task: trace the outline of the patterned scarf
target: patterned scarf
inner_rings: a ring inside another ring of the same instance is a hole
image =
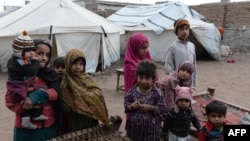
[[[85,70],[82,74],[75,76],[71,70],[72,65],[75,60],[81,57],[85,60],[86,60],[84,55],[82,51],[78,49],[71,49],[67,54],[65,60],[65,66],[66,70],[64,74],[63,79],[61,83],[61,87],[62,99],[74,112],[85,115],[98,120],[102,122],[106,125],[108,126],[109,124],[107,107],[101,90],[91,76],[85,73]]]

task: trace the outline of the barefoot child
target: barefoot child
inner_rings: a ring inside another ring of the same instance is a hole
[[[124,101],[125,113],[129,113],[130,115],[127,121],[127,136],[134,141],[160,141],[161,123],[164,117],[165,105],[164,106],[163,96],[160,90],[155,86],[154,81],[156,77],[156,65],[152,62],[148,60],[143,60],[138,64],[136,72],[137,79],[137,83],[132,87],[124,97]]]

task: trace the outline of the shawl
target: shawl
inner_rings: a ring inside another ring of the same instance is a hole
[[[151,57],[149,51],[147,51],[146,55],[143,57],[140,56],[139,53],[140,48],[143,43],[149,43],[148,39],[144,34],[140,33],[134,33],[130,38],[127,44],[126,53],[125,51],[124,66],[124,78],[125,90],[125,94],[136,82],[136,69],[137,65],[141,60],[146,59],[150,59],[151,61]]]
[[[91,76],[86,73],[85,71],[79,75],[75,76],[71,70],[72,65],[75,60],[81,57],[82,58],[86,61],[85,57],[83,53],[80,49],[72,49],[66,54],[65,63],[65,67],[66,71],[65,71],[61,84],[62,101],[73,111],[79,114],[85,115],[100,121],[106,125],[108,126],[109,124],[107,107],[101,90]]]
[[[191,73],[189,79],[185,80],[179,78],[178,76],[178,72],[179,72],[181,67],[185,64],[187,64],[191,67],[194,68],[193,63],[192,65],[191,61],[185,60],[186,61],[182,61],[179,66],[176,72],[175,71],[175,75],[178,77],[176,77],[177,81],[177,84],[181,86],[191,87],[192,86],[192,82],[193,76],[192,78],[193,72]]]
[[[178,85],[184,87],[182,86],[191,87],[192,85],[192,76],[188,79],[187,80],[183,80],[178,77],[178,73],[180,69],[182,66],[183,65],[187,63],[193,67],[193,64],[189,61],[186,60],[181,63],[178,68],[177,71],[175,71],[171,73],[162,79],[157,82],[157,83],[161,89],[162,89],[164,93],[165,103],[167,110],[168,111],[172,109],[175,105],[175,101],[176,93],[175,89],[177,86]]]

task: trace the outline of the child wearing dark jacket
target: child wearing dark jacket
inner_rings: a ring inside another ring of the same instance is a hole
[[[163,126],[162,130],[164,137],[164,141],[190,141],[189,130],[190,132],[191,122],[197,130],[200,130],[201,126],[199,121],[191,107],[192,95],[193,91],[192,88],[188,87],[181,87],[177,86],[176,89],[176,99],[175,103],[176,103],[175,107],[170,110],[167,114],[167,116]]]

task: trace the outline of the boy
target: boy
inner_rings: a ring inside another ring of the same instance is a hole
[[[171,45],[168,51],[167,57],[166,59],[164,68],[165,68],[167,74],[169,74],[172,72],[177,70],[181,62],[185,60],[188,60],[192,62],[195,69],[194,68],[194,72],[192,76],[193,77],[192,82],[192,84],[195,88],[196,82],[196,58],[195,47],[193,43],[189,41],[188,40],[190,29],[190,25],[188,21],[184,19],[179,19],[174,22],[174,31],[177,36],[178,39],[173,43]]]
[[[63,75],[65,71],[65,57],[57,57],[57,59],[56,57],[52,63],[52,66],[55,71],[57,74],[59,80],[61,83]]]
[[[226,105],[221,102],[214,100],[206,105],[205,109],[206,111],[207,121],[204,126],[203,126],[199,135],[198,141],[224,141],[223,134],[223,127],[226,123],[226,118],[227,109]]]

